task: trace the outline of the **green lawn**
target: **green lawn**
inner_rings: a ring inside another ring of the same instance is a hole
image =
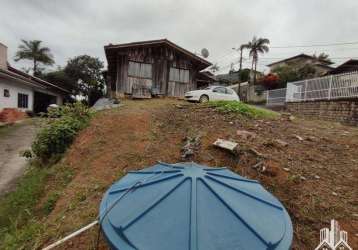
[[[279,113],[266,109],[257,107],[252,105],[246,104],[242,102],[234,101],[211,101],[213,102],[209,102],[209,106],[214,107],[218,110],[224,112],[232,113],[236,113],[250,118],[265,118],[272,119],[277,118],[281,115]]]

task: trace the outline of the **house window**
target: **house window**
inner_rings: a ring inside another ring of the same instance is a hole
[[[189,70],[176,68],[171,67],[170,70],[169,77],[169,81],[179,82],[188,83],[189,81]]]
[[[28,108],[28,95],[26,94],[18,93],[18,108]]]
[[[9,89],[4,89],[4,91],[3,96],[6,97],[10,97],[10,93]]]
[[[128,76],[134,77],[145,78],[151,79],[152,77],[152,64],[135,62],[133,61],[129,61],[128,72]]]

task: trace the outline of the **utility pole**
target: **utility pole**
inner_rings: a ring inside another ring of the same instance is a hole
[[[242,70],[242,59],[243,49],[246,47],[243,45],[239,45],[241,46],[237,49],[238,48],[231,48],[238,51],[239,49],[240,51],[240,58],[239,62],[238,79],[238,94],[241,101],[241,81],[240,83],[241,79],[240,74]]]
[[[240,47],[240,61],[239,72],[241,72],[242,68],[242,56],[244,47],[242,44]]]

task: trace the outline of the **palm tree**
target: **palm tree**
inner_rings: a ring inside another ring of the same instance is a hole
[[[29,40],[31,41],[22,40],[22,44],[20,45],[19,46],[15,56],[15,61],[24,60],[30,60],[33,62],[33,66],[32,71],[33,71],[33,75],[36,76],[40,75],[40,64],[49,65],[53,65],[54,63],[53,56],[50,51],[51,50],[47,47],[41,47],[41,45],[42,41],[38,40]]]
[[[255,36],[254,35],[253,39],[246,44],[242,45],[244,49],[245,48],[250,49],[249,56],[252,57],[251,73],[253,70],[254,78],[253,85],[257,84],[256,83],[256,73],[258,58],[259,53],[264,54],[262,53],[266,53],[269,51],[269,47],[268,46],[270,42],[269,39],[265,38],[258,38]]]
[[[316,54],[313,54],[313,57],[320,61],[326,61],[330,63],[332,62],[330,58],[329,59],[329,55],[323,52],[321,53],[317,56]]]

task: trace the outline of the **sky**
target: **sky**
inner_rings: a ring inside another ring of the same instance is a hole
[[[351,58],[358,58],[358,0],[197,0],[83,0],[0,0],[1,11],[0,20],[0,41],[8,46],[9,63],[19,69],[31,65],[27,62],[14,62],[13,58],[22,39],[43,41],[43,46],[50,47],[56,63],[49,71],[59,66],[64,66],[69,58],[84,54],[98,57],[106,63],[103,45],[166,38],[190,51],[199,53],[202,48],[207,48],[210,54],[207,60],[220,66],[220,73],[228,73],[232,62],[237,70],[239,53],[233,49],[251,40],[254,36],[268,38],[272,47],[268,53],[259,57],[258,69],[267,72],[266,64],[302,53],[309,54],[327,52],[337,65]],[[250,60],[246,51],[244,57],[244,67],[250,67]],[[314,47],[275,48],[275,47],[314,45]],[[317,46],[334,43],[354,43],[345,45],[325,46]]]

